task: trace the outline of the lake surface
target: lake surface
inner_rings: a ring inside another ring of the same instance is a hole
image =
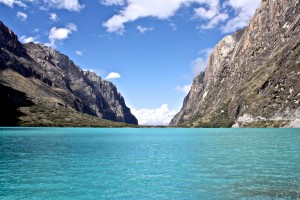
[[[4,200],[9,199],[173,199],[244,199],[296,199],[300,192],[300,129],[134,129],[40,128],[1,128],[0,133],[0,199]]]

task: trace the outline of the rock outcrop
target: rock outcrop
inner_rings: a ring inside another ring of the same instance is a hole
[[[68,57],[53,49],[44,45],[32,43],[22,44],[19,42],[18,37],[0,21],[0,84],[5,88],[9,87],[13,91],[17,91],[27,96],[35,105],[42,104],[51,107],[61,107],[68,108],[86,114],[108,120],[130,124],[138,124],[137,119],[132,115],[130,110],[126,105],[124,99],[113,84],[103,79],[92,72],[84,71],[74,64]]]
[[[260,7],[257,9],[248,26],[232,35],[226,36],[215,48],[209,58],[208,65],[204,73],[199,74],[194,80],[190,91],[184,101],[182,109],[172,120],[170,126],[207,127],[230,127],[234,125],[236,127],[276,127],[289,126],[289,124],[297,124],[295,120],[300,118],[300,11],[300,4],[299,0],[262,0]]]

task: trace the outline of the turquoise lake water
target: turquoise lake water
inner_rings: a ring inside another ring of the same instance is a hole
[[[1,128],[0,133],[0,199],[4,200],[9,199],[173,199],[261,199],[296,199],[300,192],[300,129],[128,129],[85,129],[76,128],[72,129],[52,128]]]

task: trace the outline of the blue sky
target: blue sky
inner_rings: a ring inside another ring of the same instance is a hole
[[[180,109],[191,84],[194,76],[205,69],[209,54],[217,43],[225,36],[246,25],[260,3],[260,0],[0,0],[0,19],[16,33],[21,41],[25,43],[30,41],[42,43],[50,46],[69,56],[73,61],[83,69],[93,71],[103,78],[112,81],[121,93],[141,124],[167,124],[170,120]]]

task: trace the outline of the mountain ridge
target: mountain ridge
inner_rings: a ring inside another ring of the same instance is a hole
[[[34,105],[43,105],[51,110],[54,107],[58,107],[72,111],[88,115],[107,120],[136,125],[139,123],[125,103],[124,99],[115,86],[111,82],[104,80],[93,72],[84,71],[65,55],[56,50],[41,44],[30,43],[24,44],[20,43],[17,36],[7,27],[0,20],[0,42],[1,46],[0,53],[0,84],[4,87],[9,87],[13,90],[23,93],[30,99]],[[25,115],[33,115],[28,108]],[[51,124],[45,122],[44,125],[46,126]]]
[[[190,91],[184,101],[181,111],[170,122],[170,126],[203,127],[276,127],[289,126],[300,118],[299,100],[300,96],[300,39],[299,35],[300,11],[299,0],[286,0],[282,1],[262,0],[260,6],[250,21],[247,27],[238,31],[232,35],[227,36],[218,43],[209,58],[208,65],[205,72],[199,74],[194,80]]]

